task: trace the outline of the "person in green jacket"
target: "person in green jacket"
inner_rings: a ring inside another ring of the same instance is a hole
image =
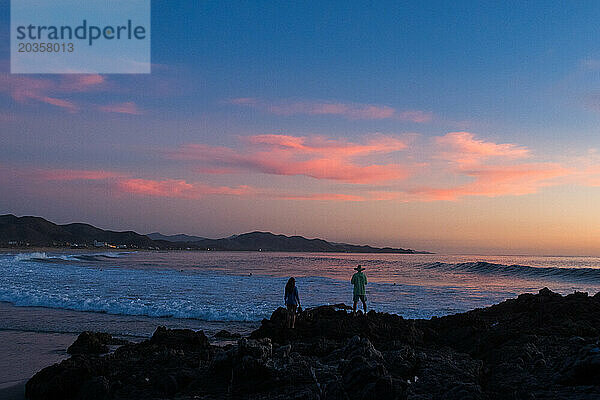
[[[365,286],[367,283],[367,279],[366,275],[362,272],[364,269],[360,264],[354,269],[357,271],[352,277],[351,282],[354,286],[353,295],[353,314],[356,314],[357,305],[359,298],[362,302],[365,315],[367,312],[366,295]]]

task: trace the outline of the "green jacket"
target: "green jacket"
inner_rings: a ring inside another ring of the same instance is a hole
[[[354,289],[353,294],[356,295],[364,295],[366,294],[365,290],[365,286],[367,283],[367,279],[366,275],[361,272],[357,272],[352,276],[351,283],[354,285]]]

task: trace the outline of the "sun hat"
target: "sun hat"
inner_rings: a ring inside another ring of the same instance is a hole
[[[355,268],[354,269],[356,270],[360,272],[361,271],[366,269],[364,268],[360,265],[359,265]]]

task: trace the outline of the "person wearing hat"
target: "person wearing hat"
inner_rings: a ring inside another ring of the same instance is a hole
[[[353,315],[357,314],[356,313],[357,305],[359,298],[362,302],[365,315],[367,312],[365,285],[367,284],[367,279],[366,275],[362,272],[364,269],[360,264],[354,269],[357,271],[352,277],[351,282],[354,286],[353,295]]]

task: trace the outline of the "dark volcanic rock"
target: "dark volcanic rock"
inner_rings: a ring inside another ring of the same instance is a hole
[[[221,330],[214,335],[215,338],[224,339],[237,339],[241,338],[241,335],[238,333],[233,333],[226,330]]]
[[[76,340],[67,350],[68,353],[72,355],[79,354],[103,354],[109,351],[109,345],[121,345],[129,343],[124,340],[113,338],[110,334],[99,332],[83,331]]]
[[[384,359],[381,353],[373,347],[369,339],[356,336],[350,339],[342,351],[345,358],[350,361],[342,364],[341,372],[345,390],[349,394],[355,399],[399,398],[403,391],[400,385],[395,385],[393,378],[384,365]]]
[[[93,378],[93,374],[98,372],[92,362],[83,358],[76,357],[65,360],[59,364],[53,365],[42,370],[27,382],[26,387],[26,398],[31,399],[42,399],[55,400],[64,399],[66,400],[80,397],[80,391],[83,383]]]
[[[297,317],[295,329],[291,330],[286,328],[285,322],[286,318],[286,310],[282,308],[275,310],[270,319],[262,321],[261,327],[250,335],[254,338],[268,337],[278,344],[287,343],[291,341],[308,342],[314,342],[318,339],[329,339],[334,341],[345,340],[354,336],[368,337],[371,342],[384,348],[399,343],[409,343],[414,344],[422,341],[422,332],[416,329],[413,321],[403,319],[401,316],[371,311],[367,315],[359,314],[355,316],[341,309],[340,305],[334,306],[322,306],[306,310]]]
[[[88,352],[76,355],[60,363],[44,369],[27,382],[26,395],[28,399],[42,399],[125,398],[140,399],[170,396],[182,390],[196,380],[201,372],[201,368],[212,355],[213,350],[202,331],[196,332],[189,330],[170,330],[163,327],[158,327],[151,339],[137,344],[127,344],[120,347],[112,353],[102,357]],[[111,336],[109,335],[87,333],[81,343],[98,342]]]
[[[103,376],[97,376],[91,378],[85,382],[81,389],[80,393],[82,399],[89,400],[101,400],[108,399],[110,395],[110,384],[108,380]]]
[[[209,341],[202,331],[195,332],[195,331],[188,329],[178,329],[170,330],[163,326],[161,326],[156,329],[148,344],[159,346],[163,346],[172,349],[177,349],[182,350],[190,348],[208,348],[210,345]]]
[[[567,385],[592,385],[600,383],[600,348],[596,342],[596,344],[585,346],[580,350],[578,355],[567,361],[565,371],[563,382]]]
[[[373,312],[354,317],[346,312],[343,305],[317,307],[300,313],[294,330],[285,328],[285,310],[279,308],[248,338],[241,338],[236,344],[223,347],[211,346],[203,332],[158,328],[151,338],[138,344],[127,344],[104,356],[97,355],[109,341],[107,335],[84,333],[77,340],[73,357],[39,372],[26,385],[28,399],[222,399],[303,399],[336,400],[363,399],[462,399],[600,399],[600,295],[591,297],[584,293],[562,296],[544,288],[537,295],[525,294],[490,307],[430,320],[406,320],[399,316]]]

